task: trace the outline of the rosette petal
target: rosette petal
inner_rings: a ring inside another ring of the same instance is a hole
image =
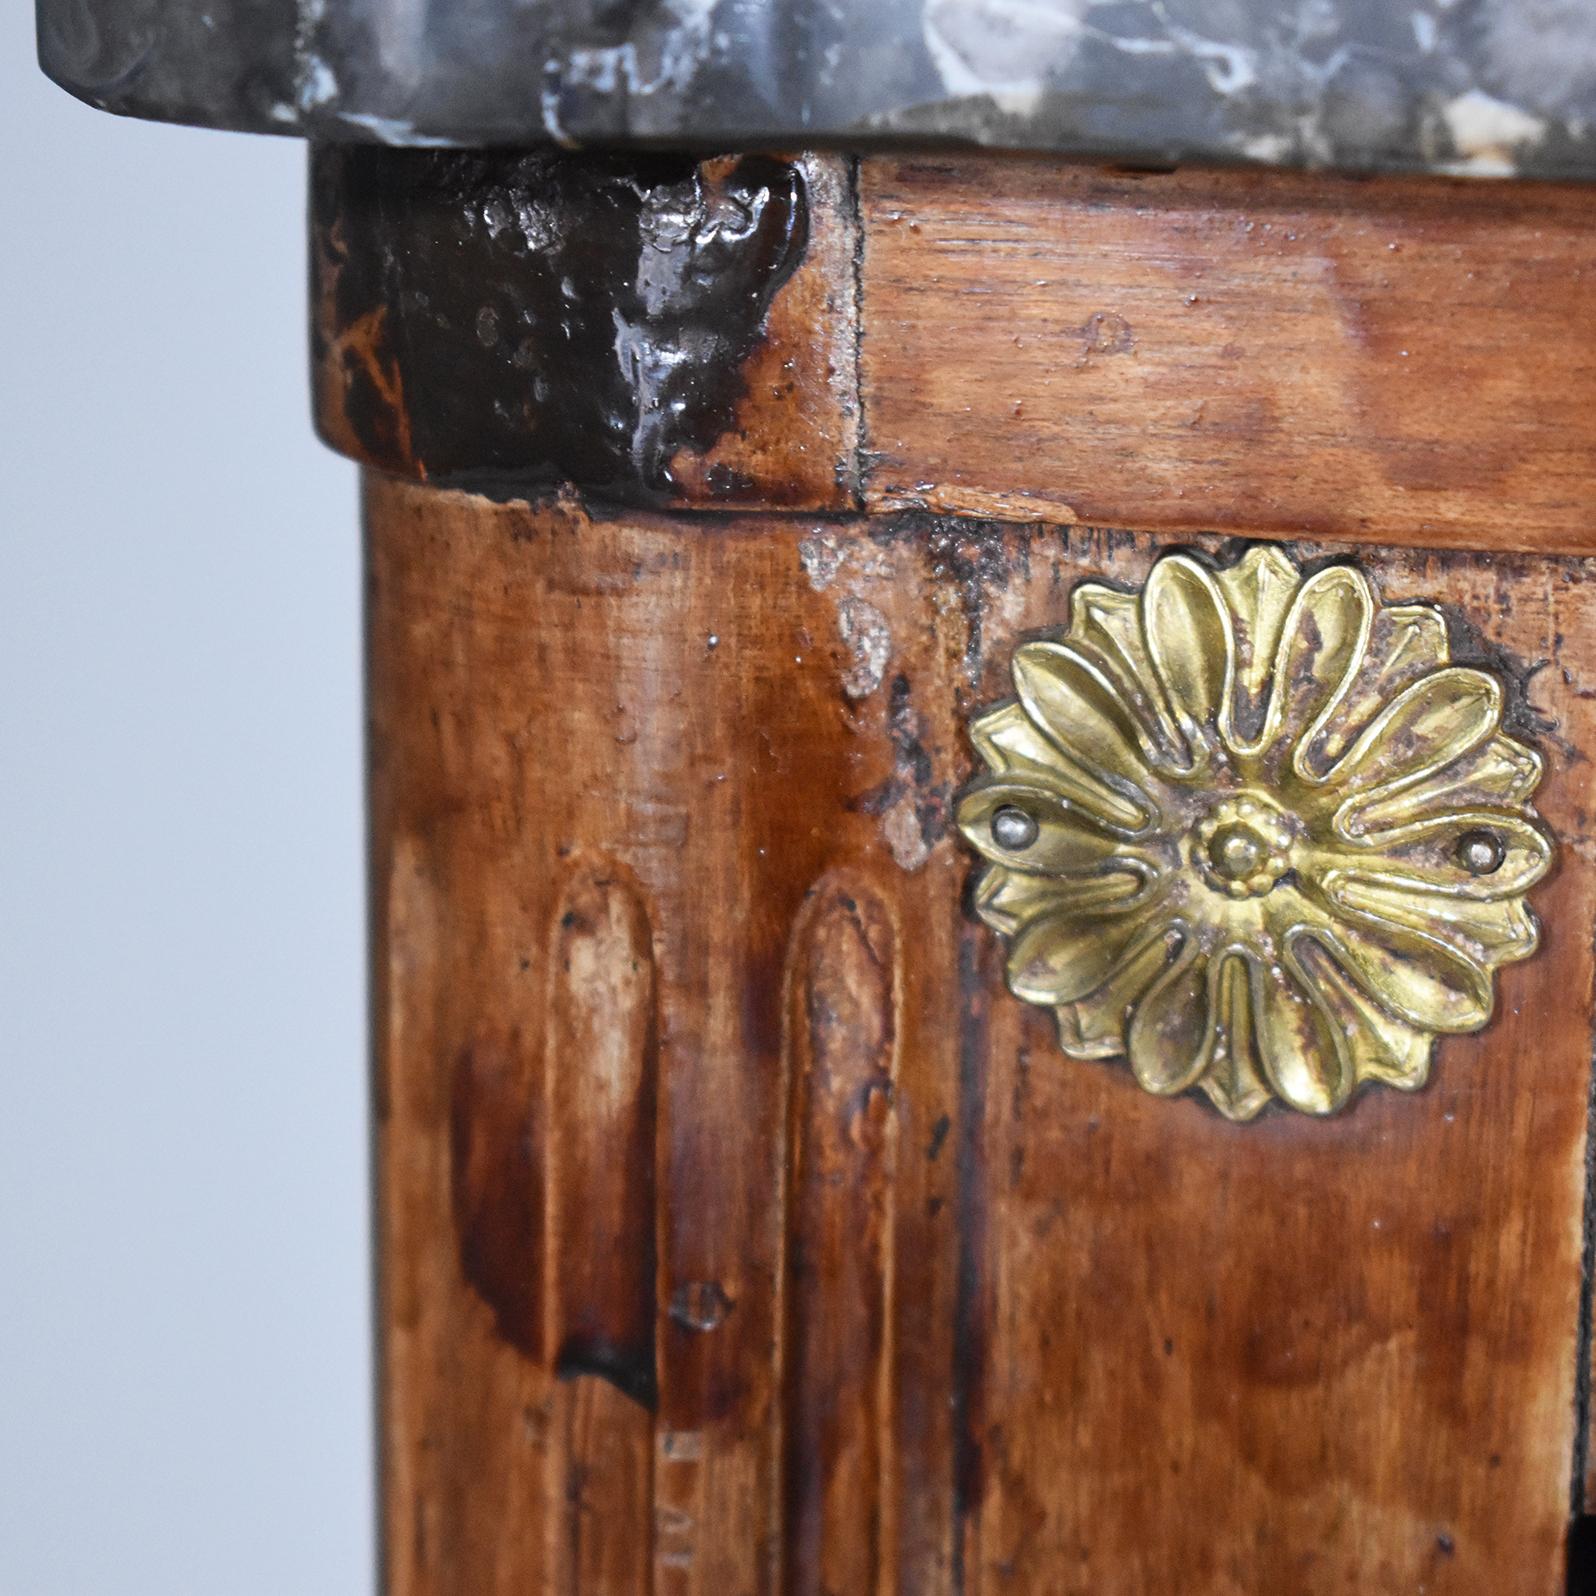
[[[1363,664],[1336,710],[1307,754],[1313,769],[1322,771],[1341,757],[1354,738],[1382,708],[1413,683],[1449,663],[1449,643],[1444,619],[1432,606],[1409,603],[1376,610]]]
[[[1292,766],[1304,779],[1315,779],[1304,763],[1305,751],[1346,694],[1364,659],[1374,608],[1373,592],[1362,573],[1348,566],[1329,566],[1307,578],[1293,600],[1276,653],[1268,707],[1261,738],[1249,752],[1291,754]]]
[[[1411,1091],[1426,1080],[1433,1049],[1432,1036],[1389,1013],[1358,987],[1336,963],[1332,949],[1313,931],[1303,927],[1287,940],[1287,961],[1304,986],[1310,989],[1346,1038],[1357,1082],[1374,1079]]]
[[[1254,1043],[1262,1070],[1278,1096],[1294,1108],[1310,1114],[1329,1114],[1344,1105],[1357,1081],[1344,1036],[1317,995],[1290,972],[1273,971],[1256,955],[1248,954],[1249,993]]]
[[[1475,749],[1495,732],[1501,717],[1502,697],[1500,685],[1486,673],[1469,667],[1450,667],[1431,674],[1404,690],[1366,727],[1343,758],[1327,773],[1327,785],[1357,792],[1365,803],[1381,800],[1430,780],[1465,754]]]
[[[1086,582],[1075,590],[1071,602],[1070,644],[1090,655],[1112,682],[1117,693],[1145,725],[1153,730],[1161,764],[1180,765],[1183,755],[1180,735],[1162,695],[1147,650],[1142,627],[1142,607],[1140,595]]]
[[[1155,926],[1153,932],[1135,943],[1102,984],[1078,1000],[1056,1006],[1056,1016],[1061,1046],[1071,1057],[1092,1059],[1125,1054],[1127,1017],[1132,1007],[1167,962],[1167,940]]]
[[[1355,793],[1345,800],[1335,818],[1336,834],[1349,838],[1372,838],[1424,816],[1447,814],[1461,810],[1516,807],[1526,804],[1541,780],[1544,762],[1536,752],[1499,733],[1458,756],[1428,776],[1408,784],[1397,792]]]
[[[1254,746],[1260,735],[1280,642],[1292,601],[1302,584],[1301,576],[1285,552],[1272,545],[1259,545],[1248,551],[1237,564],[1219,573],[1215,579],[1230,613],[1236,663],[1231,699],[1222,707],[1221,734],[1232,747]]]
[[[1372,917],[1388,925],[1430,935],[1452,947],[1459,956],[1483,967],[1487,975],[1495,966],[1529,957],[1539,943],[1535,919],[1521,900],[1468,898],[1442,891],[1429,891],[1377,881],[1340,871],[1328,881],[1325,890],[1329,903],[1343,914]]]
[[[1210,961],[1186,926],[1176,924],[1170,928],[1180,939],[1177,952],[1136,1003],[1127,1034],[1126,1050],[1136,1078],[1145,1089],[1159,1095],[1171,1095],[1190,1089],[1211,1065],[1217,1038],[1216,1017],[1210,991]]]
[[[1337,961],[1362,990],[1391,1013],[1413,1025],[1436,1033],[1465,1032],[1479,1028],[1489,1019],[1494,1003],[1491,971],[1466,952],[1430,930],[1408,925],[1379,912],[1374,903],[1343,884],[1336,898],[1342,919],[1325,933],[1332,938]]]
[[[1068,911],[1081,912],[1105,908],[1127,909],[1157,888],[1153,875],[1116,865],[1097,874],[1050,877],[993,865],[983,872],[974,895],[974,907],[983,921],[1004,934],[1013,934],[1022,925],[1040,917]]]
[[[1067,643],[1041,639],[1021,645],[1014,654],[1012,673],[1017,694],[1028,715],[1044,732],[1068,762],[1111,786],[1149,812],[1158,811],[1147,792],[1154,754],[1146,729],[1096,662]]]
[[[1177,555],[1160,560],[1148,579],[1141,604],[1146,652],[1185,746],[1184,773],[1199,771],[1209,759],[1220,715],[1231,694],[1234,674],[1234,644],[1231,615],[1210,572],[1189,556]]]
[[[1113,909],[1098,909],[1083,913],[1068,909],[1039,920],[1024,928],[1012,943],[1006,974],[1011,990],[1023,1000],[1056,1006],[1080,1001],[1104,985],[1126,959],[1138,951],[1142,938],[1160,931],[1156,910],[1145,907],[1115,913]]]
[[[1211,989],[1215,1006],[1216,1042],[1210,1066],[1199,1083],[1215,1107],[1230,1120],[1244,1122],[1253,1118],[1267,1105],[1272,1095],[1259,1062],[1251,1016],[1247,959],[1230,948],[1213,957],[1216,970]]]
[[[983,714],[971,726],[971,740],[990,769],[998,773],[1017,773],[1040,786],[1051,789],[1112,826],[1129,833],[1144,830],[1155,820],[1155,811],[1144,793],[1133,797],[1084,771],[1076,763],[1061,760],[1058,746],[1033,722],[1022,704],[1013,702]]]
[[[1119,859],[1136,869],[1152,869],[1156,859],[1104,828],[1094,815],[1054,792],[1028,781],[998,776],[974,784],[959,800],[955,819],[966,841],[986,858],[1009,869],[1054,875],[1096,871]],[[1035,839],[1023,845],[1004,845],[994,834],[995,817],[1002,811],[1017,811],[1030,819]]]
[[[1343,875],[1405,891],[1446,893],[1470,899],[1498,900],[1523,894],[1547,874],[1554,854],[1546,834],[1521,815],[1483,810],[1442,815],[1411,822],[1366,839],[1366,848],[1332,848],[1304,855],[1305,872],[1326,878]],[[1486,873],[1478,873],[1459,860],[1459,850],[1470,836],[1488,837],[1500,851],[1500,862]]]

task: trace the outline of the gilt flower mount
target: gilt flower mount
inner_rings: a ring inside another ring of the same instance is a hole
[[[1181,553],[1159,559],[1140,593],[1088,583],[1074,591],[1068,630],[1018,646],[1011,662],[1016,699],[979,714],[970,735],[988,769],[960,795],[958,827],[987,863],[974,896],[981,919],[1010,939],[1007,982],[1017,997],[1055,1009],[1063,1051],[1075,1058],[1127,1057],[1138,1083],[1161,1096],[1199,1087],[1229,1119],[1247,1121],[1273,1099],[1310,1114],[1332,1114],[1369,1080],[1411,1090],[1424,1084],[1436,1035],[1477,1030],[1491,1018],[1495,969],[1534,953],[1538,928],[1522,897],[1551,867],[1553,847],[1529,801],[1543,773],[1539,755],[1502,732],[1503,688],[1490,672],[1450,662],[1446,624],[1432,606],[1381,605],[1370,579],[1351,565],[1329,565],[1306,577],[1279,548],[1256,547],[1224,571]]]

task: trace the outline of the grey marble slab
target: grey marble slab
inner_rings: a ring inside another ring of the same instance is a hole
[[[1142,163],[1215,160],[1293,166],[1572,178],[1596,177],[1596,0],[37,0],[41,64],[63,88],[106,110],[221,127],[410,145],[669,145],[693,148],[968,144],[1110,157]]]

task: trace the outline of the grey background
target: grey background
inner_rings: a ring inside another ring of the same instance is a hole
[[[296,143],[130,123],[84,109],[37,74],[29,7],[0,12],[0,320],[0,1288],[0,1596],[359,1596],[372,1584],[357,531],[354,470],[315,443],[308,420],[304,319],[303,148]]]

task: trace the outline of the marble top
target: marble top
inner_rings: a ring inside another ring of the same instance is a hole
[[[229,128],[406,145],[665,145],[685,148],[981,145],[1161,164],[1188,161],[1582,179],[1596,176],[1596,0],[38,0],[40,61],[53,79],[91,104],[125,114]]]

